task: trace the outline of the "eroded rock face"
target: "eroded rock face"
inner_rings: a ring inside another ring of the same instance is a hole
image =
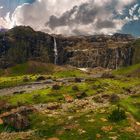
[[[66,39],[65,43],[67,42],[67,44],[63,44],[65,46],[61,48],[63,49],[59,49],[59,64],[69,64],[78,67],[102,67],[107,68],[116,69],[122,66],[126,66],[131,65],[132,61],[133,53],[133,45],[132,47],[129,43],[134,40],[133,39],[131,36],[127,35],[116,34],[112,36],[90,36],[78,38],[79,37],[67,38],[67,40]],[[61,43],[58,43],[58,49],[60,44]],[[58,42],[62,41],[63,42],[62,40],[58,40]],[[72,40],[73,38],[73,42]]]
[[[21,27],[16,27],[6,32],[2,32],[0,35],[0,67],[4,68],[18,63],[22,63],[31,60],[35,60],[48,63],[54,63],[55,58],[54,43],[57,48],[57,65],[69,64],[78,67],[101,67],[114,69],[118,68],[122,66],[126,66],[131,65],[132,61],[133,54],[134,48],[133,50],[133,45],[129,44],[135,39],[131,35],[123,34],[115,34],[111,36],[107,35],[80,36],[65,37],[58,35],[51,35],[40,32],[36,32],[29,27],[19,26]]]
[[[32,107],[19,107],[21,108],[13,109],[9,112],[6,112],[0,115],[0,117],[3,121],[3,124],[6,125],[11,126],[15,129],[19,131],[19,130],[23,130],[27,129],[30,125],[30,124],[29,120],[28,115],[34,111],[35,109]]]

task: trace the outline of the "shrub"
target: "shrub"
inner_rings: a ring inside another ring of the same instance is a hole
[[[52,86],[52,89],[55,90],[59,90],[60,88],[60,86],[56,84]]]
[[[43,76],[38,76],[40,77],[37,77],[36,81],[42,81],[47,79]]]
[[[26,76],[24,77],[23,78],[23,82],[29,82],[31,80]]]
[[[73,85],[72,90],[76,91],[80,91],[79,90],[78,86],[74,86]]]
[[[111,114],[110,114],[108,118],[110,118],[108,119],[114,122],[116,122],[126,119],[126,115],[124,110],[119,108],[121,107],[118,105],[117,109],[113,110]]]
[[[113,93],[110,97],[110,102],[113,103],[118,103],[120,101],[120,97],[118,95],[114,94]]]

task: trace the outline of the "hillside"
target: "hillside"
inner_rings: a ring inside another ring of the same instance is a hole
[[[115,69],[124,66],[128,66],[132,64],[133,54],[134,50],[133,41],[135,40],[131,35],[123,34],[115,34],[111,36],[107,35],[75,36],[67,37],[60,35],[51,35],[40,32],[35,32],[32,28],[23,26],[19,26],[7,31],[0,33],[0,68],[6,68],[18,64],[24,63],[28,61],[37,61],[47,63],[51,63],[61,65],[65,65],[67,64],[78,67],[101,67]]]

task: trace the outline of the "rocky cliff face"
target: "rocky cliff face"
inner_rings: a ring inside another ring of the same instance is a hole
[[[78,67],[95,67],[99,66],[107,68],[111,68],[113,69],[118,68],[122,66],[127,66],[132,63],[133,51],[134,51],[133,46],[130,42],[134,40],[131,35],[117,34],[112,36],[106,35],[83,36],[73,37],[66,37],[53,35],[49,35],[41,32],[37,32],[33,31],[30,27],[26,27],[20,26],[21,27],[16,27],[8,31],[0,33],[0,67],[4,68],[16,64],[25,62],[29,60],[33,60],[52,63],[57,63],[58,65],[69,64]]]
[[[60,38],[58,36],[57,41],[59,58],[58,59],[58,64],[69,64],[78,67],[93,67],[102,66],[100,67],[115,69],[120,67],[125,66],[131,65],[132,61],[133,53],[133,44],[132,46],[130,42],[132,42],[134,40],[130,35],[116,34],[112,36],[99,35],[95,36],[78,37]]]

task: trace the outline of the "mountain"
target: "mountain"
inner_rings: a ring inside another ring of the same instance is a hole
[[[4,32],[0,32],[0,68],[6,68],[18,64],[23,63],[30,60],[43,62],[48,63],[55,63],[59,65],[69,64],[78,67],[93,67],[102,66],[100,67],[115,69],[123,66],[127,66],[131,65],[135,58],[134,54],[135,50],[135,39],[131,35],[125,34],[121,34],[117,33],[113,35],[102,35],[80,36],[73,36],[67,37],[60,35],[50,35],[39,31],[35,31],[30,27],[18,26]]]

